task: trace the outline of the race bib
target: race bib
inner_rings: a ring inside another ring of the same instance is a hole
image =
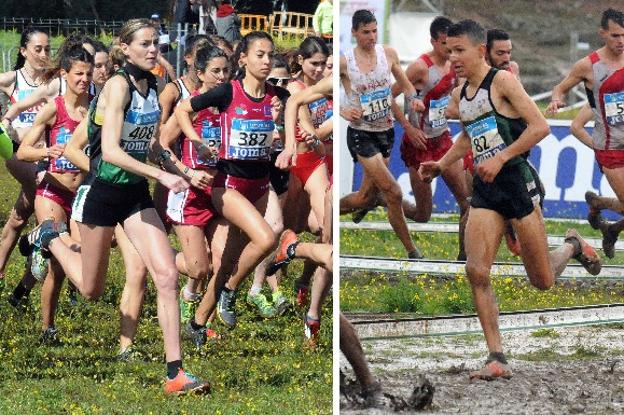
[[[329,106],[327,98],[322,98],[313,102],[308,105],[311,115],[313,125],[317,128],[327,119],[330,117],[329,112]]]
[[[46,103],[40,103],[28,109],[19,114],[18,117],[20,123],[25,124],[31,125],[33,124],[37,114],[43,107]],[[17,94],[17,100],[21,101],[25,99],[33,92],[29,90],[20,90]]]
[[[383,88],[360,96],[360,102],[363,113],[364,120],[369,121],[375,121],[386,117],[389,113],[391,108],[390,95],[390,88]]]
[[[447,122],[445,115],[445,111],[448,106],[449,102],[449,95],[437,100],[430,100],[429,105],[429,114],[428,112],[429,123],[432,128],[436,128],[446,126]]]
[[[273,136],[273,132],[275,125],[272,120],[250,120],[233,118],[231,127],[228,154],[229,158],[240,160],[269,160],[270,152],[272,146]]]
[[[218,126],[214,126],[211,122],[207,120],[203,120],[202,123],[201,133],[201,137],[202,141],[205,145],[213,147],[219,150],[221,143],[221,128]],[[215,158],[207,158],[200,156],[198,156],[197,160],[199,164],[206,165],[211,165],[211,166],[215,164]]]
[[[477,165],[483,161],[492,157],[497,153],[503,150],[506,146],[498,130],[495,117],[493,115],[466,126],[466,131],[470,137],[473,156],[475,165]]]
[[[80,170],[65,157],[61,156],[53,161],[55,170],[72,171],[78,172]],[[71,138],[73,134],[63,127],[61,127],[56,137],[56,143],[62,145],[66,145]]]
[[[624,92],[620,93],[604,94],[604,102],[605,114],[608,124],[612,126],[624,124]]]
[[[144,161],[149,150],[149,145],[154,133],[160,118],[160,112],[156,111],[145,113],[133,110],[129,110],[124,121],[120,145],[123,150],[139,160]]]

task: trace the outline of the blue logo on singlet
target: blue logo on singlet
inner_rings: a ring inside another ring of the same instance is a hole
[[[212,139],[219,138],[220,140],[221,135],[221,131],[220,127],[214,126],[213,126],[211,122],[207,120],[203,120],[202,122],[201,137],[205,139]]]
[[[249,132],[272,132],[274,129],[274,124],[273,120],[256,120],[236,119],[232,119],[232,129],[240,131]]]
[[[143,113],[139,111],[129,110],[126,116],[126,122],[136,125],[143,125],[154,124],[158,123],[160,116],[160,111],[155,111],[147,113]]]

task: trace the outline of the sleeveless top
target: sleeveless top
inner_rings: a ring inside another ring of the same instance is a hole
[[[393,126],[393,120],[391,110],[391,101],[392,103],[390,71],[383,45],[375,45],[376,61],[376,67],[370,72],[365,74],[361,72],[357,66],[354,49],[349,49],[345,55],[347,66],[347,73],[351,83],[352,92],[356,96],[350,96],[351,105],[362,108],[363,114],[363,119],[350,123],[351,128],[372,132],[380,132],[390,130]]]
[[[56,120],[54,124],[48,131],[46,139],[48,148],[57,144],[67,144],[71,138],[74,131],[80,122],[72,119],[69,115],[65,106],[65,101],[63,96],[59,96],[54,99],[54,103],[56,107]],[[50,161],[48,168],[48,172],[61,173],[77,173],[81,170],[68,160],[64,155],[58,158]]]
[[[231,80],[232,90],[232,101],[226,110],[221,113],[221,133],[222,143],[219,154],[220,159],[239,161],[259,161],[266,162],[270,161],[270,157],[275,126],[271,111],[271,98],[276,95],[273,85],[267,83],[265,96],[258,102],[251,100],[245,93],[240,80]]]
[[[328,117],[327,115],[330,110],[330,105],[328,100],[324,97],[307,105],[310,113],[312,123],[315,129],[320,127],[320,126]],[[297,122],[295,137],[297,141],[303,141],[301,134],[301,128]],[[303,81],[297,80],[290,81],[299,84],[303,89],[308,88]]]
[[[124,110],[124,121],[121,133],[120,147],[129,155],[141,162],[145,162],[149,151],[149,145],[160,119],[161,110],[158,100],[157,84],[155,76],[149,76],[147,93],[143,95],[139,92],[131,81],[128,74],[121,68],[116,74],[124,77],[129,86],[129,90],[131,97],[130,101]],[[102,159],[101,144],[101,131],[104,115],[97,112],[97,98],[92,101],[93,109],[89,116],[89,127],[88,131],[90,151],[90,172],[99,179],[114,184],[124,185],[138,183],[146,179],[142,176],[127,171]]]
[[[417,126],[422,130],[428,138],[434,138],[440,136],[448,130],[447,122],[445,111],[449,103],[450,95],[456,80],[456,76],[452,68],[447,74],[443,74],[426,53],[418,58],[425,62],[428,68],[428,78],[426,84],[422,90],[417,91],[418,99],[422,100],[425,107],[425,111],[421,113],[420,112],[408,111],[410,124]]]
[[[595,116],[595,124],[592,135],[594,148],[601,150],[624,150],[624,67],[617,70],[611,70],[600,58],[597,52],[593,52],[589,57],[592,67],[594,81],[592,90],[586,89],[588,100]]]
[[[221,136],[220,113],[214,108],[208,108],[200,111],[196,114],[196,118],[193,122],[193,127],[204,143],[205,145],[209,145],[220,149],[221,145]],[[183,137],[182,141],[181,162],[188,167],[201,169],[216,168],[217,158],[206,159],[198,155],[194,144],[187,137]],[[200,91],[195,91],[190,96],[198,96]]]
[[[16,79],[13,92],[10,97],[11,103],[16,103],[23,100],[35,91],[34,90],[40,85],[30,85],[22,72],[22,68],[16,70]],[[12,122],[12,126],[15,128],[27,128],[31,127],[38,112],[42,109],[45,104],[44,100],[34,106],[22,112]]]
[[[497,112],[491,99],[490,91],[493,79],[498,70],[492,67],[471,99],[466,94],[468,83],[464,83],[460,93],[459,112],[461,121],[470,139],[474,162],[475,166],[490,158],[510,145],[519,137],[526,128],[526,123],[521,118],[515,119],[509,118]],[[514,157],[504,165],[509,166],[524,162],[528,156],[528,152],[523,155]]]

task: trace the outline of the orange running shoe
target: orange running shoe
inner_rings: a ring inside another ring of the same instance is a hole
[[[211,387],[209,382],[203,381],[179,368],[177,376],[173,379],[167,379],[165,385],[165,393],[169,395],[182,395],[190,393],[199,393],[197,394],[209,393]]]
[[[484,380],[489,381],[495,380],[497,378],[510,379],[513,375],[511,370],[507,364],[504,364],[496,360],[488,362],[482,369],[470,373],[470,380],[476,379],[480,379]]]
[[[287,229],[282,232],[279,241],[278,246],[272,258],[267,267],[266,275],[269,276],[273,275],[279,269],[290,262],[295,257],[295,249],[299,241],[296,234],[291,229]]]
[[[601,270],[601,261],[599,256],[595,250],[582,238],[576,229],[569,229],[566,233],[564,241],[570,243],[571,240],[577,240],[580,246],[580,252],[573,256],[573,258],[580,262],[587,271],[592,275],[598,275]]]

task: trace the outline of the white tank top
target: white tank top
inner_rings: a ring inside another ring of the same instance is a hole
[[[362,73],[358,67],[355,58],[354,49],[349,49],[345,55],[347,66],[347,72],[351,85],[352,92],[347,91],[349,104],[362,109],[363,113],[362,119],[349,124],[352,128],[366,131],[375,132],[387,131],[393,127],[393,119],[391,109],[392,102],[390,72],[383,45],[376,45],[375,49],[377,65],[370,73]]]
[[[39,85],[31,85],[27,82],[21,69],[16,70],[16,80],[14,90],[10,98],[12,103],[15,103],[23,100],[29,96]],[[19,114],[12,122],[12,126],[15,128],[27,128],[31,127],[38,112],[46,103],[42,102],[28,109]]]

